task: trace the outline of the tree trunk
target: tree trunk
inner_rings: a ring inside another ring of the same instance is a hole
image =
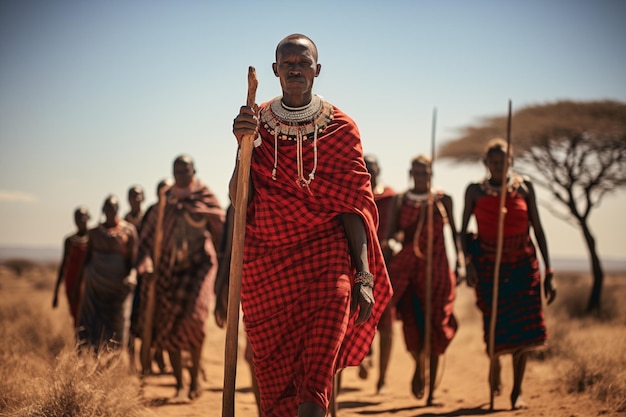
[[[587,305],[587,312],[589,313],[600,310],[601,304],[601,294],[603,283],[604,274],[601,263],[596,250],[595,240],[589,229],[586,221],[581,221],[580,224],[588,247],[591,263],[591,267],[593,279],[592,291]]]

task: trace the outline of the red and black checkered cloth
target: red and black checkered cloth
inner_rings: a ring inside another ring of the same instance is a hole
[[[389,266],[389,273],[394,291],[393,299],[402,318],[405,342],[408,350],[414,352],[421,351],[424,341],[424,329],[426,282],[426,260],[428,232],[425,224],[420,228],[419,243],[420,250],[424,257],[417,257],[414,251],[413,242],[418,224],[420,209],[427,209],[425,204],[404,199],[398,214],[398,227],[404,234],[404,245],[401,251],[395,255]],[[454,336],[458,327],[453,311],[456,280],[450,268],[446,251],[444,236],[444,220],[436,205],[433,210],[433,245],[431,315],[431,343],[430,350],[432,354],[443,354]],[[442,193],[434,194],[434,201],[441,200]]]
[[[527,203],[522,195],[516,191],[507,195],[502,258],[499,275],[498,296],[498,304],[494,350],[495,354],[509,353],[519,349],[527,349],[542,345],[548,340],[541,302],[541,278],[535,248],[530,238]],[[500,196],[491,196],[487,195],[477,200],[474,212],[479,231],[477,240],[469,244],[472,261],[478,273],[478,283],[476,287],[477,304],[483,315],[484,339],[487,346],[491,314],[492,298]]]
[[[263,416],[296,415],[299,402],[314,402],[327,409],[331,395],[333,376],[338,369],[359,364],[367,353],[376,330],[376,324],[391,295],[391,288],[376,234],[378,217],[363,157],[359,133],[354,121],[334,107],[334,119],[319,136],[317,142],[318,163],[314,179],[307,190],[297,183],[296,142],[279,140],[276,181],[271,177],[274,160],[274,137],[261,128],[262,144],[253,151],[251,171],[255,192],[247,213],[241,300],[245,327],[254,352],[254,362],[260,390]],[[350,302],[355,270],[352,263],[344,229],[338,217],[343,213],[356,213],[362,218],[367,230],[369,267],[375,278],[374,294],[376,302],[370,320],[357,328],[354,324],[355,315],[350,316]],[[303,163],[305,178],[314,167],[314,144],[311,138],[303,143]]]

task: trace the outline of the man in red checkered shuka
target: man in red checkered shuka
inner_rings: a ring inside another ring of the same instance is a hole
[[[247,209],[241,297],[244,323],[252,348],[264,416],[324,416],[328,410],[334,374],[345,366],[357,366],[368,352],[379,319],[391,295],[391,288],[377,236],[378,215],[365,164],[359,132],[355,122],[336,107],[312,92],[313,81],[320,73],[317,48],[312,40],[301,34],[288,35],[278,43],[273,69],[281,84],[282,95],[253,108],[244,105],[234,121],[233,132],[239,143],[246,134],[256,138],[251,163],[249,202]],[[238,161],[230,185],[230,196],[236,207]]]

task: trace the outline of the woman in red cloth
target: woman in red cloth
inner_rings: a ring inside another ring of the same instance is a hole
[[[529,180],[509,171],[504,179],[503,168],[507,153],[507,142],[501,139],[494,139],[488,143],[483,161],[490,175],[480,183],[471,183],[466,190],[461,235],[465,237],[471,215],[475,217],[478,233],[463,241],[467,262],[467,284],[476,288],[477,304],[483,315],[484,337],[487,346],[491,312],[494,272],[498,230],[500,195],[503,180],[507,180],[507,191],[503,235],[502,259],[500,267],[497,315],[494,352],[496,358],[503,354],[513,354],[513,386],[510,397],[512,409],[526,408],[521,396],[527,352],[545,344],[547,336],[542,309],[541,290],[541,276],[535,249],[530,236],[531,225],[541,254],[545,268],[544,291],[549,305],[557,294],[552,282],[553,274],[550,264],[546,239],[539,217],[533,185]],[[501,391],[500,368],[499,359],[495,359],[489,378],[493,392],[497,395]]]
[[[78,281],[78,275],[87,251],[88,241],[88,231],[87,224],[90,217],[87,208],[83,207],[78,207],[74,212],[74,220],[77,228],[76,232],[65,238],[64,243],[63,257],[59,268],[57,280],[55,286],[52,305],[55,309],[58,304],[58,293],[61,282],[63,281],[65,286],[65,291],[73,321],[74,327],[77,327],[78,309],[81,295],[81,291],[76,288]]]
[[[273,69],[281,84],[283,95],[254,108],[243,106],[234,121],[233,132],[239,143],[247,134],[256,138],[251,164],[251,176],[245,235],[241,299],[245,327],[252,349],[264,417],[280,416],[325,417],[329,405],[335,372],[347,366],[357,366],[368,352],[379,319],[391,295],[391,288],[377,236],[378,215],[364,161],[359,131],[353,120],[335,106],[312,93],[313,80],[320,72],[317,49],[314,43],[305,35],[293,34],[278,42]],[[238,161],[231,180],[230,195],[236,207]]]
[[[402,248],[394,257],[389,266],[389,272],[394,292],[393,302],[396,306],[403,323],[403,329],[406,346],[415,360],[416,366],[411,386],[413,394],[418,398],[423,398],[425,382],[422,377],[424,373],[421,368],[420,355],[424,348],[424,326],[426,286],[426,271],[428,235],[427,216],[428,187],[431,168],[431,158],[421,155],[412,159],[410,174],[413,180],[413,188],[397,196],[394,211],[391,217],[388,232],[388,237],[403,244]],[[455,297],[456,278],[450,267],[446,251],[444,235],[444,226],[448,223],[457,253],[457,265],[462,267],[462,249],[453,218],[453,202],[451,197],[441,191],[433,191],[433,242],[431,302],[430,369],[428,405],[433,404],[436,378],[438,368],[439,356],[443,354],[457,331],[457,323],[453,313],[453,304]]]

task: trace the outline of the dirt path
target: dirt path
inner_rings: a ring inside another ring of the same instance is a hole
[[[601,405],[581,395],[569,395],[560,387],[557,375],[549,364],[533,361],[528,363],[524,385],[524,397],[530,409],[511,411],[509,397],[512,381],[510,355],[503,358],[503,396],[496,397],[493,411],[489,411],[489,394],[487,380],[488,359],[485,355],[479,314],[474,305],[474,294],[465,285],[458,289],[455,313],[460,324],[459,331],[441,362],[444,372],[435,396],[439,405],[426,407],[425,401],[415,399],[410,392],[410,383],[414,369],[413,360],[406,351],[402,337],[400,323],[395,322],[393,354],[387,378],[389,393],[385,395],[376,395],[375,390],[377,375],[376,363],[366,380],[359,379],[356,367],[343,371],[342,390],[338,398],[339,408],[338,417],[351,417],[372,415],[402,417],[496,415],[500,417],[523,416],[574,417],[608,415]],[[223,364],[225,331],[217,328],[211,315],[208,325],[208,334],[204,349],[204,366],[207,378],[202,385],[202,397],[190,404],[169,404],[167,399],[173,395],[174,379],[171,374],[150,376],[145,379],[144,397],[156,415],[170,417],[220,416],[222,406]],[[244,339],[241,335],[235,399],[236,417],[258,417],[253,393],[250,389],[250,371],[243,357]]]

